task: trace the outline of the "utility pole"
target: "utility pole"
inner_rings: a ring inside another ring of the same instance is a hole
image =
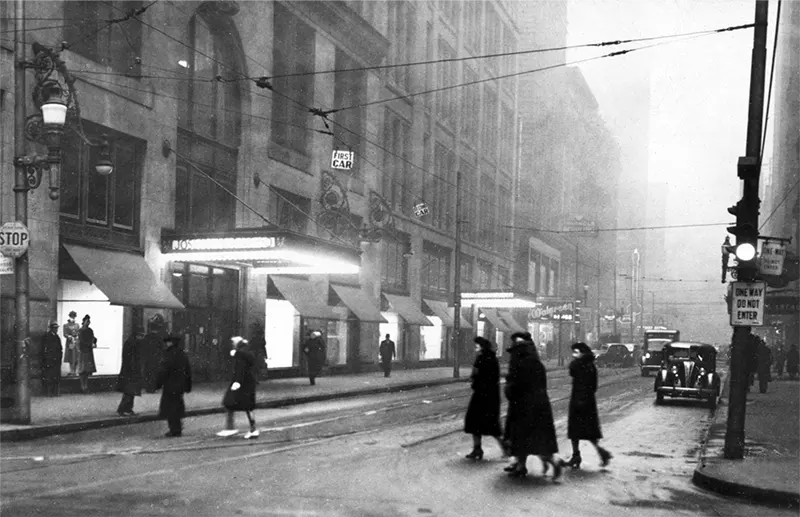
[[[759,183],[763,109],[765,84],[768,5],[767,0],[756,0],[755,15],[754,39],[752,55],[746,150],[746,157],[740,158],[738,165],[738,177],[744,180],[743,195],[736,211],[736,228],[741,229],[752,229],[737,235],[737,246],[743,243],[749,243],[756,247],[758,234],[758,218],[760,201],[758,197]],[[733,331],[730,376],[729,406],[724,451],[724,458],[729,459],[742,459],[744,451],[748,360],[746,355],[751,336],[751,326],[735,326]],[[737,282],[751,282],[755,280],[755,269],[749,266],[737,268]]]
[[[461,280],[460,276],[461,256],[461,219],[460,215],[461,199],[461,181],[462,175],[461,168],[459,165],[456,176],[455,221],[454,270],[455,268],[454,283],[454,312],[453,335],[453,378],[460,378],[460,330],[461,308]]]

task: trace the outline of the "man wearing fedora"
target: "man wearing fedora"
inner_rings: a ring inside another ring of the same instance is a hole
[[[184,394],[191,392],[192,385],[191,370],[188,358],[181,346],[181,338],[177,336],[168,336],[163,339],[165,346],[164,357],[156,381],[156,389],[162,389],[159,411],[160,418],[167,420],[169,430],[166,434],[167,437],[180,437],[182,433],[182,419],[185,413]]]
[[[142,385],[143,383],[141,361],[142,344],[144,339],[144,328],[139,324],[137,324],[132,335],[124,342],[122,349],[121,367],[117,383],[117,390],[123,394],[117,410],[118,416],[131,416],[135,415],[133,409],[135,396],[141,396]]]
[[[50,321],[48,331],[42,336],[40,351],[40,361],[42,380],[44,392],[47,396],[58,396],[60,391],[59,387],[61,372],[61,363],[63,352],[62,342],[58,332],[60,324],[56,321]]]

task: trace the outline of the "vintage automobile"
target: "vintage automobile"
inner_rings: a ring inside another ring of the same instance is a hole
[[[596,358],[596,362],[597,366],[617,367],[621,367],[625,368],[634,366],[634,347],[632,344],[610,343],[605,353]]]
[[[710,408],[715,408],[719,397],[721,380],[716,370],[716,360],[717,350],[712,346],[707,344],[694,342],[672,342],[663,347],[662,363],[660,372],[655,377],[654,390],[656,394],[656,404],[662,404],[665,396],[703,399]]]
[[[640,370],[643,377],[649,376],[649,372],[657,372],[660,370],[662,361],[662,350],[665,345],[672,342],[680,341],[680,332],[677,330],[658,329],[660,330],[646,329],[644,333],[643,345],[641,350],[640,363]]]

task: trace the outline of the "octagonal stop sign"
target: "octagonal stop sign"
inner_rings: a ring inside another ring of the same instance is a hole
[[[8,257],[18,258],[26,253],[28,249],[30,240],[28,228],[20,222],[15,221],[3,224],[0,228],[0,252],[4,255]]]

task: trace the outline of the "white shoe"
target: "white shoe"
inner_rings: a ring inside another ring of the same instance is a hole
[[[227,437],[232,436],[238,433],[238,430],[233,429],[235,430],[224,430],[217,433],[216,434],[217,436],[222,437]]]
[[[260,434],[258,430],[253,431],[247,432],[244,436],[245,439],[251,439],[258,438]]]

